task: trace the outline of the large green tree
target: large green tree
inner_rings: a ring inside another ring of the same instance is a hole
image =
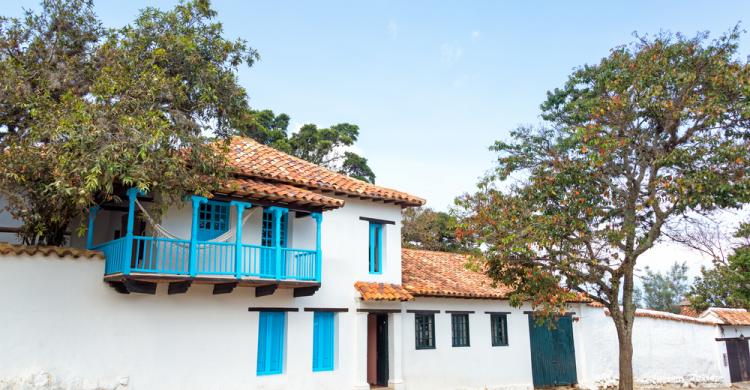
[[[529,300],[537,309],[551,313],[562,310],[573,292],[582,293],[609,309],[619,340],[619,389],[633,389],[632,336],[634,317],[634,270],[641,255],[658,243],[665,223],[688,213],[704,214],[718,208],[735,208],[750,199],[750,132],[750,65],[738,56],[739,32],[736,28],[713,42],[704,33],[692,38],[662,34],[652,37],[641,37],[629,45],[616,48],[598,63],[575,69],[563,87],[550,92],[541,107],[544,123],[535,128],[522,127],[512,131],[510,140],[497,142],[491,149],[499,153],[497,169],[480,183],[477,192],[460,198],[464,234],[477,240],[486,260],[489,277],[515,288],[510,302],[517,305]]]
[[[435,211],[430,208],[417,207],[419,208],[407,208],[402,211],[402,225],[401,234],[402,246],[407,248],[420,249],[449,252],[464,252],[468,251],[468,245],[465,240],[461,240],[457,237],[456,231],[458,224],[456,217],[448,213],[439,211]]]
[[[688,269],[686,263],[679,263],[675,262],[667,272],[659,272],[652,270],[649,266],[645,267],[645,274],[641,277],[642,281],[642,290],[636,290],[634,301],[636,305],[641,302],[645,308],[676,313],[680,312],[679,306],[686,295],[690,287],[688,282],[687,271]]]
[[[319,128],[313,124],[304,124],[299,131],[289,134],[288,129],[290,117],[283,113],[276,115],[270,110],[250,110],[234,123],[239,134],[252,138],[261,143],[303,159],[358,179],[373,183],[375,179],[375,174],[369,166],[366,158],[345,149],[354,145],[359,136],[359,126],[347,123],[341,123],[325,128]]]
[[[71,222],[95,204],[112,198],[117,185],[133,186],[162,195],[167,203],[177,200],[186,193],[207,193],[216,186],[224,172],[223,158],[206,135],[210,134],[223,138],[231,134],[231,122],[247,110],[246,91],[238,84],[236,70],[243,63],[251,65],[258,55],[243,40],[226,40],[208,0],[196,0],[182,3],[167,11],[146,7],[130,25],[117,29],[105,29],[95,14],[91,0],[44,0],[38,12],[28,11],[23,18],[0,17],[0,189],[9,201],[7,209],[24,223],[20,236],[26,243],[60,245]]]

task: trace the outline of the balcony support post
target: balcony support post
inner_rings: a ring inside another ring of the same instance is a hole
[[[123,263],[123,275],[130,275],[131,262],[133,261],[134,224],[135,214],[135,205],[136,199],[140,192],[138,189],[133,187],[128,189],[126,192],[129,201],[127,224],[125,238],[125,247]]]
[[[274,206],[269,209],[273,212],[274,224],[274,234],[273,232],[274,240],[275,266],[275,278],[280,281],[282,277],[282,258],[281,233],[281,227],[282,217],[285,212],[288,212],[288,210],[284,208]]]
[[[86,246],[90,251],[94,247],[93,243],[94,239],[94,228],[96,216],[100,208],[100,205],[94,205],[89,208],[88,224],[87,233],[87,239]]]
[[[322,213],[314,212],[316,213],[311,213],[311,217],[315,220],[316,224],[316,244],[315,267],[315,280],[319,282],[321,281],[322,267],[322,260],[321,237],[322,217]]]
[[[243,223],[242,225],[243,211],[246,208],[251,208],[253,204],[246,202],[234,201],[230,201],[230,206],[236,206],[236,214],[237,218],[236,222],[235,243],[235,278],[240,279],[242,275],[242,231]]]
[[[191,195],[192,207],[192,219],[189,254],[189,275],[194,278],[197,274],[197,260],[198,250],[197,241],[200,205],[208,202],[207,198],[195,195]]]

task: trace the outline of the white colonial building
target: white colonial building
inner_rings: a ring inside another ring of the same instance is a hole
[[[571,384],[592,388],[611,385],[617,377],[617,343],[613,325],[603,309],[586,303],[571,303],[570,315],[560,318],[555,329],[535,324],[531,307],[513,308],[507,300],[508,288],[494,287],[485,276],[465,268],[465,256],[401,248],[401,209],[425,204],[421,198],[349,178],[243,138],[232,139],[229,158],[235,173],[233,180],[211,198],[192,197],[155,218],[160,196],[123,188],[119,194],[122,201],[104,203],[89,216],[89,237],[70,237],[70,248],[28,247],[12,244],[0,245],[0,389],[365,389],[384,385],[396,389],[462,389],[529,388]],[[724,384],[735,378],[747,356],[747,331],[737,313],[733,327],[709,314],[697,318],[641,310],[635,325],[635,366],[637,382]],[[13,243],[15,220],[0,216],[4,240]]]

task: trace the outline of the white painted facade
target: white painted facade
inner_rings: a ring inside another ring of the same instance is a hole
[[[229,294],[212,295],[211,285],[193,285],[186,294],[166,295],[166,284],[159,285],[156,295],[119,294],[102,281],[103,261],[35,256],[10,256],[0,259],[0,379],[0,390],[26,382],[32,388],[112,389],[367,389],[367,313],[357,310],[390,309],[401,311],[388,314],[389,386],[398,389],[533,389],[530,342],[527,313],[530,307],[512,308],[507,301],[495,300],[420,297],[410,302],[363,302],[352,286],[357,280],[401,284],[400,206],[347,198],[345,207],[322,214],[322,286],[313,296],[294,298],[291,289],[280,289],[270,296],[256,297],[253,288],[239,287]],[[723,344],[715,340],[721,333],[719,326],[637,317],[634,333],[634,361],[636,380],[641,383],[728,383],[728,371],[722,362]],[[600,309],[578,304],[570,306],[576,319],[573,324],[578,382],[584,389],[612,385],[617,377],[617,338],[612,320]],[[284,366],[282,375],[256,376],[259,312],[249,312],[248,307],[282,307],[298,309],[286,315]],[[305,308],[344,308],[348,311],[335,314],[335,370],[327,372],[312,372],[313,314]],[[395,222],[385,225],[383,274],[375,275],[368,273],[369,225],[360,216]],[[414,314],[408,310],[440,310],[435,316],[436,349],[416,350]],[[289,216],[289,248],[315,249],[315,222],[309,217],[297,218]],[[189,238],[191,206],[170,208],[163,216],[163,226],[182,238]],[[445,311],[470,311],[470,347],[451,346],[451,315]],[[96,220],[95,244],[111,239],[114,230],[119,229],[123,212],[100,212]],[[489,312],[508,312],[508,346],[491,346]],[[254,244],[260,243],[261,212],[258,207],[244,228],[243,242]],[[83,247],[85,239],[73,236],[72,246]],[[233,226],[236,217],[232,208],[229,222]]]

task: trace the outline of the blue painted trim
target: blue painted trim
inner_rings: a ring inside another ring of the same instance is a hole
[[[86,246],[90,251],[94,247],[93,243],[94,239],[94,228],[96,216],[100,209],[100,205],[94,205],[89,208],[88,224],[87,233],[87,242]]]
[[[382,254],[383,250],[382,246],[383,226],[382,224],[370,222],[369,227],[369,274],[383,274],[383,259]]]
[[[235,247],[235,278],[240,279],[242,275],[242,222],[243,210],[246,208],[251,208],[253,204],[246,202],[234,201],[230,201],[230,206],[235,206],[236,210],[236,224]]]
[[[274,206],[267,209],[273,213],[274,221],[274,232],[273,236],[274,240],[275,264],[275,279],[278,280],[285,278],[285,267],[283,267],[282,260],[283,253],[282,249],[281,230],[282,215],[288,213],[288,209]],[[288,232],[288,226],[285,230],[285,236]]]
[[[335,322],[335,313],[331,312],[315,312],[313,320],[313,371],[317,372],[334,370],[335,330],[334,326]]]
[[[189,275],[194,278],[197,274],[197,238],[199,226],[198,221],[198,214],[201,204],[208,202],[207,198],[195,195],[191,195],[192,207],[192,219],[190,243],[189,264]]]
[[[259,312],[258,342],[258,354],[256,368],[256,372],[258,376],[281,374],[283,371],[285,340],[286,312]]]
[[[316,247],[315,270],[315,280],[319,282],[321,281],[322,273],[322,246],[321,239],[322,217],[322,213],[311,213],[311,217],[315,220],[316,224]]]
[[[130,274],[130,266],[132,259],[133,236],[135,212],[135,202],[137,197],[141,192],[136,188],[129,188],[126,192],[129,201],[127,225],[125,239],[125,247],[122,272],[125,276]]]

